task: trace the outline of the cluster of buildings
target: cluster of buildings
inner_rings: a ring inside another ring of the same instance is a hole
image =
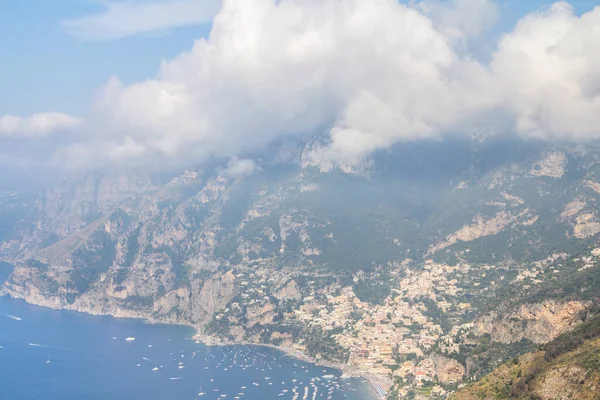
[[[341,287],[334,279],[324,285],[318,276],[290,276],[290,271],[276,271],[256,265],[251,268],[236,271],[236,282],[242,289],[234,306],[229,306],[222,314],[243,310],[264,310],[258,313],[253,311],[251,317],[264,325],[269,321],[273,324],[293,324],[304,327],[317,327],[334,339],[336,343],[348,350],[348,365],[367,376],[386,378],[378,381],[379,387],[389,391],[393,381],[399,379],[411,386],[431,385],[438,380],[439,367],[431,358],[432,354],[458,352],[460,339],[469,329],[470,324],[460,319],[473,308],[464,296],[461,277],[471,273],[471,267],[463,264],[452,266],[428,261],[417,269],[405,269],[392,278],[390,295],[380,304],[376,305],[359,300],[351,286]],[[458,323],[443,327],[439,320],[442,313],[446,316],[455,315]],[[303,343],[290,338],[295,342],[291,347],[303,352]],[[442,393],[443,389],[435,385],[430,389]],[[246,326],[252,326],[256,322],[248,321]],[[273,320],[278,313],[282,319]]]

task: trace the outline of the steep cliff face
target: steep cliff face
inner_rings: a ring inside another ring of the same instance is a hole
[[[182,287],[166,292],[159,278],[150,276],[143,278],[131,278],[119,285],[115,285],[107,274],[103,274],[95,284],[82,293],[79,292],[67,282],[60,286],[60,281],[66,279],[69,270],[64,268],[49,268],[41,279],[38,267],[16,267],[9,281],[5,283],[1,293],[16,298],[21,298],[32,304],[58,309],[68,309],[98,315],[110,315],[118,317],[141,318],[156,321],[193,324],[197,326],[201,326],[211,320],[214,314],[225,308],[235,294],[234,276],[229,272],[223,274],[217,273],[201,281],[196,281],[189,287]]]
[[[536,398],[545,400],[558,399],[583,399],[590,400],[597,399],[600,392],[600,327],[600,319],[595,317],[581,325],[571,333],[564,334],[548,344],[541,350],[523,355],[501,366],[479,381],[460,390],[451,398],[460,400],[507,398],[524,399]]]
[[[450,358],[439,355],[434,355],[432,358],[435,365],[436,372],[436,376],[439,381],[446,384],[450,384],[462,381],[465,375],[465,367],[461,364],[455,360]]]
[[[275,149],[252,174],[234,176],[219,165],[204,165],[175,174],[163,182],[144,173],[90,174],[63,182],[34,201],[25,202],[13,196],[6,205],[33,204],[18,221],[13,220],[5,240],[0,245],[0,256],[18,264],[1,292],[40,305],[103,314],[191,324],[214,339],[293,346],[321,359],[351,361],[356,368],[388,377],[393,370],[406,389],[429,381],[451,385],[472,376],[473,368],[464,369],[468,361],[486,364],[476,371],[483,374],[501,360],[518,353],[521,339],[541,344],[578,325],[578,314],[599,291],[600,252],[588,251],[597,245],[595,208],[600,196],[594,182],[600,181],[600,149],[579,150],[532,145],[528,148],[499,143],[503,150],[471,143],[439,144],[408,144],[388,153],[355,162],[331,162],[318,141]]]
[[[135,208],[143,197],[155,191],[157,186],[146,172],[130,171],[124,172],[85,173],[64,178],[49,190],[32,201],[25,220],[28,224],[13,233],[12,237],[0,245],[0,257],[13,261],[35,257],[35,251],[65,239],[72,241],[93,229],[90,225],[119,209],[128,210]]]
[[[514,343],[526,339],[538,344],[549,342],[562,333],[572,330],[577,324],[581,323],[580,312],[589,306],[589,302],[577,301],[547,301],[536,304],[523,304],[515,310],[499,315],[496,311],[476,319],[474,332],[480,335],[489,334],[493,341],[504,343]]]

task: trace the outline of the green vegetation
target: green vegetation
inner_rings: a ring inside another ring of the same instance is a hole
[[[581,367],[586,371],[584,375],[579,375],[577,382],[573,382],[568,379],[562,380],[555,388],[557,398],[578,398],[593,399],[597,398],[597,386],[600,382],[600,315],[595,315],[572,331],[561,335],[546,345],[540,346],[538,351],[532,352],[511,360],[476,382],[459,391],[453,398],[458,399],[486,398],[507,399],[531,399],[539,398],[540,387],[553,382],[547,380],[550,373],[557,370],[566,371],[570,368]]]
[[[136,308],[152,308],[152,307],[154,303],[154,298],[151,296],[140,296],[134,295],[136,296],[128,296],[124,301],[129,307]]]
[[[545,351],[544,359],[547,361],[551,361],[565,353],[573,351],[580,346],[587,340],[600,337],[600,314],[593,317],[570,332],[564,333],[545,346],[544,345]]]
[[[107,271],[114,262],[116,255],[116,251],[115,247],[116,243],[115,239],[110,237],[107,233],[102,230],[96,230],[89,238],[85,246],[79,248],[73,252],[72,259],[72,264],[75,269],[82,268],[94,268],[101,272]]]
[[[384,280],[374,279],[360,279],[353,287],[354,292],[360,300],[374,304],[382,304],[385,299],[390,295],[390,289],[389,278]]]
[[[477,343],[470,345],[461,344],[459,353],[449,353],[445,355],[456,360],[464,365],[469,361],[472,366],[470,373],[470,377],[480,377],[490,372],[503,362],[507,361],[526,353],[535,350],[536,345],[530,341],[525,339],[518,342],[507,344],[492,342],[489,335],[484,335],[476,339]]]
[[[80,294],[86,292],[91,285],[98,280],[101,274],[107,272],[112,265],[116,256],[116,240],[112,238],[104,231],[98,230],[90,236],[86,245],[79,248],[73,252],[72,257],[73,269],[70,274],[70,280],[69,287]]]
[[[37,268],[40,272],[46,271],[49,267],[49,265],[40,261],[36,259],[29,259],[23,263],[29,267]]]
[[[184,258],[177,249],[172,248],[167,246],[162,246],[155,249],[154,251],[162,253],[168,256],[171,262],[171,270],[175,276],[174,287],[177,288],[188,285],[189,283],[190,266],[185,263]]]
[[[139,238],[141,227],[136,227],[129,236],[127,242],[127,251],[125,261],[124,263],[126,267],[130,267],[133,263],[139,251]]]
[[[342,347],[331,337],[332,333],[325,332],[321,329],[317,327],[313,327],[303,331],[302,338],[305,343],[306,349],[308,354],[314,357],[319,356],[326,360],[338,362],[346,362],[349,355],[348,351]]]

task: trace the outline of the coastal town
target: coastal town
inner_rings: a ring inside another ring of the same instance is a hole
[[[233,342],[265,342],[274,344],[287,351],[305,355],[318,362],[333,362],[346,371],[369,378],[382,399],[394,390],[399,396],[406,395],[411,388],[426,388],[429,393],[442,396],[455,388],[465,375],[465,367],[451,356],[460,353],[459,345],[473,326],[472,322],[463,322],[471,309],[471,304],[463,300],[463,289],[459,283],[460,276],[472,272],[467,264],[447,265],[428,260],[420,269],[406,269],[393,275],[402,277],[390,281],[390,293],[379,305],[360,300],[350,285],[343,286],[323,275],[290,275],[289,271],[275,271],[271,268],[261,268],[260,261],[234,271],[236,281],[243,290],[237,298],[215,317],[215,324]],[[298,326],[307,331],[318,330],[332,345],[342,349],[344,359],[332,359],[326,351],[316,352],[306,340],[299,339],[286,332],[286,326]],[[441,315],[453,317],[452,321],[440,322]],[[353,283],[365,278],[355,277]]]
[[[488,332],[476,317],[485,305],[482,301],[491,290],[508,283],[530,287],[537,284],[544,276],[558,272],[567,254],[559,253],[512,270],[500,265],[472,265],[460,261],[453,265],[428,259],[416,267],[406,268],[410,260],[388,266],[385,276],[390,276],[387,295],[375,303],[360,298],[357,294],[359,284],[371,278],[360,271],[345,285],[328,275],[312,269],[294,271],[272,268],[267,260],[257,260],[237,267],[232,272],[240,294],[221,311],[217,313],[204,338],[216,342],[269,344],[300,358],[342,369],[345,373],[368,378],[381,399],[409,397],[415,393],[431,397],[444,397],[463,386],[466,375],[463,351],[468,345],[472,348],[485,341]],[[590,255],[579,260],[584,269],[600,257],[600,249],[594,249]],[[386,290],[378,286],[375,291]]]

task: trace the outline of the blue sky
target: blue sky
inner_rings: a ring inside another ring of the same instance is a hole
[[[169,30],[130,36],[114,40],[83,40],[68,34],[61,23],[62,21],[102,12],[103,6],[98,2],[83,0],[0,0],[0,86],[0,114],[28,115],[37,112],[52,110],[78,115],[85,113],[96,91],[112,76],[116,76],[124,82],[129,83],[154,77],[162,59],[169,59],[190,48],[195,39],[207,35],[210,29],[210,23],[174,28]],[[540,0],[501,0],[502,19],[493,31],[494,36],[511,29],[517,19],[551,2]],[[579,13],[588,11],[596,4],[595,0],[571,1]]]
[[[58,110],[62,112],[79,115],[85,112],[94,93],[112,76],[117,76],[126,83],[147,79],[155,75],[162,59],[168,59],[190,48],[195,38],[207,35],[211,25],[203,24],[178,28],[152,34],[135,35],[116,40],[97,41],[83,40],[68,34],[60,21],[100,12],[104,9],[97,3],[84,0],[2,0],[0,4],[0,82],[0,115],[7,114],[26,115],[47,110]]]

